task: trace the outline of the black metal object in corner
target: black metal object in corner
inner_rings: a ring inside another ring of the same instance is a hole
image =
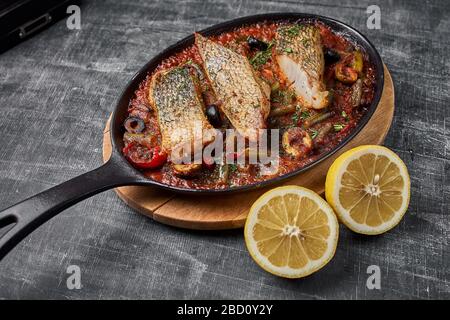
[[[70,5],[81,5],[81,0],[4,0],[0,2],[0,53],[2,53],[23,41],[44,30],[65,17],[68,16],[67,9]]]

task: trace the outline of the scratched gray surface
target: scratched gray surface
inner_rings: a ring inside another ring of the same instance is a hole
[[[172,0],[144,1],[83,1],[81,30],[68,30],[64,21],[0,56],[0,207],[4,208],[45,189],[99,166],[101,162],[102,130],[119,94],[130,77],[149,59],[168,45],[197,30],[228,19],[251,14],[279,11],[295,11],[321,14],[337,18],[359,29],[373,41],[393,75],[396,91],[396,114],[385,144],[398,153],[408,166],[412,181],[411,206],[399,227],[381,237],[365,237],[355,235],[342,226],[336,256],[323,270],[303,280],[290,281],[274,277],[257,267],[246,251],[241,230],[225,232],[195,232],[164,226],[138,214],[122,203],[112,191],[104,192],[65,211],[30,235],[0,263],[0,299],[44,298],[48,299],[123,298],[169,299],[178,298],[368,299],[381,298],[407,299],[450,298],[450,216],[448,202],[450,196],[449,127],[450,120],[449,77],[450,2],[398,1],[379,2],[382,15],[381,30],[368,30],[366,8],[373,1],[230,1],[226,0],[177,2]],[[82,290],[69,290],[66,286],[66,267],[77,264],[82,270]],[[371,264],[381,268],[381,290],[366,289],[367,268]]]

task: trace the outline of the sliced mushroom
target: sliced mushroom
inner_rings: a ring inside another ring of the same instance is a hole
[[[296,159],[300,159],[306,155],[311,151],[313,145],[312,140],[308,132],[299,127],[290,128],[283,133],[282,140],[282,144],[285,151],[287,153]]]
[[[201,168],[201,164],[174,164],[173,167],[175,174],[181,177],[192,177],[196,175],[200,170]]]

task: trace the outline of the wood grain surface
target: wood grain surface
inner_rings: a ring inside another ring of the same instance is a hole
[[[405,162],[411,175],[412,195],[408,212],[397,228],[379,237],[362,237],[341,226],[338,248],[334,259],[318,273],[302,280],[290,281],[267,274],[252,261],[246,250],[241,230],[217,231],[194,231],[170,227],[143,216],[124,204],[113,191],[107,191],[66,210],[34,232],[0,262],[0,299],[88,299],[178,298],[283,299],[441,299],[450,298],[450,214],[449,209],[450,187],[449,160],[450,86],[450,1],[376,1],[381,10],[381,29],[369,30],[366,25],[368,15],[366,9],[373,1],[328,0],[306,1],[218,0],[214,1],[192,0],[181,1],[167,0],[85,0],[81,8],[81,30],[69,30],[64,20],[0,56],[0,207],[5,208],[27,197],[99,166],[102,162],[102,133],[105,123],[126,83],[140,67],[161,50],[192,32],[225,20],[251,14],[281,11],[294,11],[321,14],[344,21],[363,32],[378,49],[394,80],[396,112],[384,145],[394,150]],[[76,264],[81,270],[81,290],[69,290],[66,285],[67,267]],[[369,290],[366,285],[369,265],[378,265],[381,272],[381,290]]]
[[[115,191],[124,202],[137,211],[159,222],[173,226],[199,230],[210,230],[233,229],[243,227],[248,213],[251,206],[259,196],[274,186],[250,192],[227,195],[218,197],[204,196],[194,196],[179,195],[158,189],[154,187],[137,187],[133,186],[116,188]],[[299,185],[310,189],[320,194],[324,193],[325,180],[328,169],[336,158],[345,151],[360,145],[379,144],[383,143],[388,132],[393,119],[395,98],[392,79],[386,67],[384,67],[385,79],[383,94],[376,111],[362,131],[337,153],[311,169],[279,185]],[[110,116],[104,130],[102,153],[104,162],[111,157],[111,142],[109,130]]]

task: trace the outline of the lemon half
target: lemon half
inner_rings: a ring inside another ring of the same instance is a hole
[[[296,186],[286,186],[273,189],[262,195],[251,207],[244,230],[245,241],[250,254],[257,264],[270,273],[287,278],[298,278],[306,276],[318,270],[328,263],[335,254],[338,238],[339,228],[337,219],[331,207],[316,193],[308,189]]]
[[[352,149],[344,153],[336,159],[330,168],[326,178],[325,193],[327,201],[331,205],[341,221],[349,228],[358,233],[370,235],[380,234],[393,228],[400,222],[408,207],[410,196],[410,180],[407,168],[402,160],[393,152],[387,148],[380,146],[367,145]]]

